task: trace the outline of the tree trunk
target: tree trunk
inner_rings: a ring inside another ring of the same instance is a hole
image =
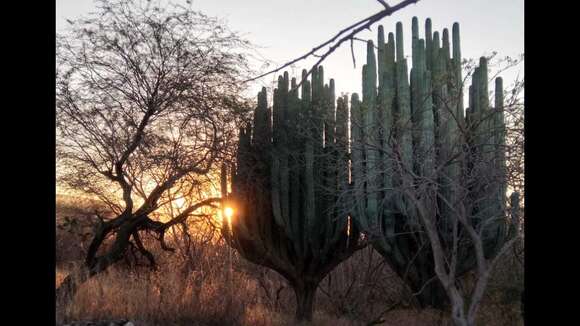
[[[466,315],[464,311],[464,301],[458,290],[455,285],[451,284],[448,289],[448,295],[450,299],[451,303],[451,314],[452,320],[455,326],[474,326],[474,324],[469,323],[469,320]]]
[[[467,322],[464,318],[459,318],[454,316],[452,319],[455,326],[474,326],[474,324],[472,325]]]
[[[297,306],[295,318],[297,322],[308,322],[312,321],[313,313],[313,308],[315,299],[315,295],[318,283],[311,282],[299,281],[293,287],[296,297]]]

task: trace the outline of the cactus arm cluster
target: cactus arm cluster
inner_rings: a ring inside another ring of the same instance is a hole
[[[502,110],[502,80],[497,78],[495,109],[490,108],[487,84],[487,59],[481,58],[469,88],[469,106],[464,114],[459,24],[454,23],[450,34],[448,29],[433,32],[430,18],[425,21],[425,38],[420,38],[417,18],[412,19],[412,68],[409,75],[403,48],[403,28],[400,22],[396,24],[395,35],[390,33],[386,44],[382,25],[378,32],[378,67],[375,63],[373,42],[367,42],[367,62],[363,68],[363,101],[359,101],[355,93],[351,100],[351,141],[354,208],[352,214],[356,222],[370,237],[376,249],[383,254],[393,269],[406,277],[411,288],[418,290],[434,275],[432,255],[428,244],[418,231],[419,224],[413,208],[399,189],[404,186],[433,187],[438,196],[434,203],[422,203],[435,210],[442,241],[448,245],[458,235],[457,206],[465,207],[476,228],[487,228],[485,240],[486,256],[492,256],[510,236],[505,224],[505,125]],[[435,285],[425,289],[419,299],[423,304],[441,307],[445,297],[442,287]],[[467,246],[461,249],[458,275],[476,266],[472,250]],[[378,86],[376,86],[374,68],[378,74]],[[408,236],[396,235],[404,232],[412,234]],[[379,133],[373,128],[380,124]]]
[[[285,73],[279,77],[277,87],[273,93],[273,102],[271,110],[267,107],[267,97],[265,88],[258,95],[258,101],[252,125],[241,129],[236,166],[232,174],[232,193],[223,192],[227,202],[235,206],[235,213],[230,226],[225,222],[222,231],[227,242],[244,257],[253,262],[274,269],[287,279],[296,292],[298,302],[297,319],[310,319],[312,315],[312,304],[315,290],[319,283],[334,267],[364,246],[359,228],[349,223],[347,200],[339,200],[349,191],[348,148],[348,99],[343,97],[336,100],[334,79],[324,84],[324,71],[322,67],[316,67],[310,81],[303,82],[300,91],[296,86],[296,79]]]

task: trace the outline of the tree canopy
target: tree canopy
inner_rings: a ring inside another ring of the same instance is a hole
[[[251,48],[251,44],[229,29],[220,21],[186,7],[171,4],[162,8],[147,2],[98,0],[96,12],[87,17],[70,22],[68,31],[57,36],[57,85],[56,94],[58,185],[101,199],[110,209],[109,214],[99,215],[101,223],[91,244],[86,261],[92,276],[119,259],[129,245],[134,244],[154,264],[153,258],[140,241],[139,232],[143,230],[156,231],[163,245],[163,234],[168,227],[185,221],[195,210],[218,201],[208,190],[213,181],[209,178],[217,161],[227,161],[231,152],[237,125],[246,118],[248,104],[242,95],[245,80],[252,73],[243,53]],[[174,205],[177,200],[180,210],[163,223],[154,218],[162,208]],[[114,243],[107,253],[96,256],[104,240],[114,234]]]

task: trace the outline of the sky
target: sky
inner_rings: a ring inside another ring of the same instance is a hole
[[[225,19],[228,26],[259,47],[260,55],[276,64],[282,64],[304,54],[333,36],[344,27],[381,10],[382,6],[377,0],[209,0],[192,0],[194,9],[211,16]],[[403,26],[405,54],[410,66],[411,44],[411,20],[414,15],[419,19],[419,37],[424,39],[424,23],[426,18],[431,18],[434,31],[442,32],[443,28],[451,29],[453,23],[458,22],[460,26],[462,58],[478,58],[496,51],[499,57],[514,56],[524,53],[524,0],[421,0],[417,3],[410,5],[374,24],[371,31],[360,32],[357,37],[376,41],[378,24],[384,25],[385,34],[394,32],[396,22],[401,21]],[[335,79],[336,94],[357,92],[361,94],[362,84],[361,72],[366,56],[366,45],[362,42],[354,42],[354,48],[357,65],[353,67],[350,45],[346,42],[323,62],[326,83],[330,77]],[[56,30],[61,32],[66,23],[65,19],[73,19],[86,14],[94,9],[93,0],[56,0]],[[270,75],[250,84],[250,91],[253,95],[263,86],[271,86],[278,76]],[[509,86],[517,75],[523,76],[523,64],[519,67],[503,73],[504,85]],[[296,63],[294,71],[289,70],[290,76],[299,77],[302,69],[309,69],[316,58]],[[401,1],[387,1],[388,5],[394,5]]]

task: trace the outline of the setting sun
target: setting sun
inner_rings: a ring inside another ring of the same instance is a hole
[[[224,210],[224,214],[227,219],[228,217],[228,220],[230,220],[234,213],[234,212],[233,208],[229,207],[226,207]]]

